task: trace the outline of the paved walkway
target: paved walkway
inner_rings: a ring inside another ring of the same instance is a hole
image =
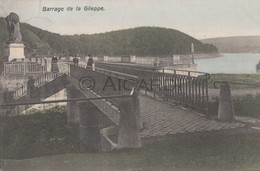
[[[141,137],[143,138],[150,137],[154,137],[168,135],[172,135],[182,133],[200,132],[211,131],[223,130],[244,127],[245,125],[240,122],[222,122],[208,119],[204,117],[193,111],[188,110],[175,105],[166,103],[162,101],[159,101],[149,97],[140,94],[139,98],[141,107],[141,116],[144,123],[144,128],[141,132]]]

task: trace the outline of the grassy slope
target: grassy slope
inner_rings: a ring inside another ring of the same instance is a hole
[[[213,85],[214,81],[223,81],[238,82],[248,84],[254,84],[259,85],[259,89],[260,87],[260,74],[212,74],[210,79],[209,82],[209,86],[210,88],[214,88]],[[230,85],[234,88],[241,88],[241,86],[235,85]],[[251,87],[252,89],[252,86],[242,86],[245,87]]]
[[[210,89],[214,89],[213,85],[214,81],[220,81],[237,82],[245,84],[252,84],[256,86],[246,85],[242,85],[230,84],[233,102],[234,114],[237,116],[244,116],[256,118],[260,119],[260,105],[259,107],[260,99],[260,94],[258,93],[260,88],[260,74],[213,74],[212,73],[211,78],[209,81],[209,87]],[[212,98],[214,99],[210,99],[209,108],[209,112],[213,115],[217,115],[218,109],[218,98]],[[219,90],[215,90],[217,91],[216,97],[220,96],[219,95]],[[235,93],[236,91],[234,90],[240,90],[241,93]],[[217,87],[219,87],[219,84],[217,84]]]
[[[3,70],[3,63],[6,59],[5,60],[3,54],[4,52],[4,45],[5,47],[4,43],[7,38],[6,24],[5,20],[4,20],[0,18],[0,74]]]
[[[160,170],[167,171],[175,170],[208,171],[232,171],[230,170],[243,171],[250,170],[255,171],[260,169],[260,137],[258,133],[254,135],[228,135],[204,137],[197,137],[176,141],[162,142],[152,145],[146,146],[141,149],[135,150],[125,150],[106,153],[96,153],[74,154],[70,154],[46,157],[15,161],[6,161],[6,171],[18,170],[23,171],[47,170],[64,171],[76,170],[99,171],[131,171],[135,170],[139,171],[156,171]]]
[[[2,146],[2,156],[5,158],[18,159],[49,155],[60,154],[70,152],[77,152],[84,149],[82,149],[78,140],[75,136],[70,134],[66,125],[66,108],[57,106],[53,108],[40,111],[39,110],[31,111],[29,114],[6,118],[1,116],[0,119],[0,132],[3,131],[0,141],[0,146]]]

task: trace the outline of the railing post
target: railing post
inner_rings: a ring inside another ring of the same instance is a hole
[[[209,103],[207,102],[209,102],[208,91],[208,78],[209,80],[208,76],[205,81],[206,86],[205,84],[206,90],[206,95],[205,108],[206,112],[205,110],[206,114],[206,116],[209,117],[211,117],[211,114],[209,112],[209,106],[208,108]]]
[[[90,102],[78,102],[79,108],[79,124],[80,122],[79,131],[79,137],[80,141],[86,145],[89,150],[94,151],[100,150],[101,146],[101,141],[99,128],[99,124],[98,115],[96,115],[96,107]]]
[[[72,101],[67,103],[67,125],[71,133],[78,136],[79,134],[79,111],[78,102],[77,102]],[[69,99],[78,98],[77,93],[76,91],[75,93],[75,87],[74,89],[73,85],[68,85],[66,86],[67,96],[68,101]]]
[[[231,94],[230,85],[226,82],[222,84],[221,83],[220,88],[219,102],[218,111],[218,119],[222,121],[232,121],[234,118],[234,114],[232,101]]]
[[[26,68],[27,70],[26,66],[26,62],[24,62],[24,75],[26,75]]]
[[[166,87],[166,83],[165,78],[166,80],[166,76],[167,75],[163,74],[162,79],[163,79],[162,82],[163,86],[162,84],[162,92],[163,96],[162,96],[164,101],[166,101],[166,95],[165,91]],[[164,73],[164,69],[163,72]]]
[[[142,125],[140,113],[140,105],[138,99],[138,92],[134,92],[132,97],[124,99],[121,100],[120,107],[120,115],[119,126],[118,147],[119,149],[126,148],[140,148],[142,145],[141,146],[140,130],[142,127]]]
[[[191,94],[191,74],[189,70],[188,75],[188,105],[189,109],[190,109],[192,105]]]

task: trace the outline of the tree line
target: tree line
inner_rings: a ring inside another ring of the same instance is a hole
[[[191,43],[193,43],[195,47],[195,53],[217,53],[217,48],[210,44],[204,44],[198,40],[188,35],[177,30],[157,27],[141,27],[135,28],[88,35],[89,34],[73,35],[62,35],[43,30],[25,23],[21,23],[21,32],[23,37],[23,41],[25,45],[25,50],[26,56],[53,56],[51,55],[72,56],[80,55],[84,56],[90,54],[94,56],[101,56],[105,55],[110,56],[131,55],[142,56],[167,56],[175,54],[189,54],[191,50]],[[8,35],[6,27],[6,23],[4,18],[0,18],[0,41],[3,48]],[[1,56],[0,62],[3,61],[4,51],[2,47],[0,52]]]

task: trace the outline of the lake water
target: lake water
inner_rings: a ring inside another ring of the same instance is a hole
[[[221,54],[224,56],[220,57],[207,59],[199,59],[195,60],[195,62],[198,66],[198,71],[210,73],[245,73],[249,74],[257,73],[256,70],[256,65],[260,60],[260,53],[255,54],[247,53],[239,54],[235,53],[232,53],[228,54]]]

